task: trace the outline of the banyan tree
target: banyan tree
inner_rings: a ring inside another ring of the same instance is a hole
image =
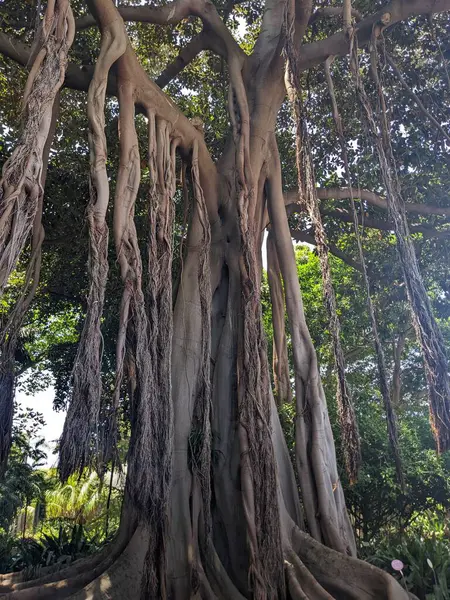
[[[363,274],[389,439],[399,482],[403,486],[395,410],[392,406],[360,230],[367,205],[387,212],[384,228],[395,236],[399,264],[426,372],[432,429],[439,453],[450,448],[450,389],[446,351],[419,266],[412,234],[430,232],[423,222],[411,224],[410,216],[449,215],[450,208],[412,201],[402,187],[385,84],[387,71],[434,133],[434,144],[448,149],[449,137],[443,118],[433,116],[397,66],[392,37],[405,22],[426,23],[445,18],[449,0],[394,0],[389,3],[317,3],[307,0],[267,0],[247,9],[254,12],[250,40],[240,46],[234,34],[243,2],[200,0],[116,5],[113,0],[49,0],[24,23],[6,24],[0,38],[2,58],[29,69],[23,96],[21,136],[3,166],[0,190],[0,293],[5,293],[19,261],[28,261],[21,292],[0,326],[0,466],[4,471],[10,446],[18,342],[23,321],[37,291],[45,248],[46,180],[52,146],[60,142],[55,134],[73,89],[85,111],[87,136],[80,130],[79,147],[88,144],[87,194],[76,201],[83,207],[88,235],[88,282],[83,323],[70,381],[70,402],[59,446],[60,478],[116,462],[124,418],[130,431],[126,460],[127,479],[120,527],[115,539],[98,554],[56,571],[42,569],[37,579],[25,580],[21,574],[1,575],[0,592],[7,598],[103,598],[344,599],[406,599],[409,595],[390,575],[358,559],[342,486],[342,468],[353,482],[362,460],[354,407],[357,402],[348,383],[328,254],[343,254],[327,237],[325,200],[344,200],[348,210],[333,213],[353,226],[358,248],[350,263]],[[338,466],[320,368],[304,314],[292,238],[314,244],[319,255],[336,372],[336,397],[344,466]],[[219,153],[200,114],[188,117],[163,89],[183,73],[204,52],[217,59],[227,86],[217,93],[227,110],[224,140]],[[346,186],[318,187],[313,104],[320,95],[328,108],[328,126]],[[363,133],[378,180],[376,191],[361,188],[346,133],[348,112],[334,89],[344,80],[357,108],[353,118]],[[158,57],[159,77],[151,78],[138,41],[147,30],[176,32],[182,25],[191,37],[167,65]],[[274,335],[272,376],[261,310],[262,246],[266,247]],[[276,407],[282,402],[295,402],[295,457],[288,451]],[[288,120],[295,174],[286,174],[277,131],[279,114]],[[104,384],[104,331],[110,311],[117,315],[109,385]],[[83,39],[96,44],[95,60],[83,59]],[[318,88],[310,92],[311,72],[322,73]],[[106,290],[113,277],[117,294],[115,306]],[[447,58],[433,31],[442,62]]]

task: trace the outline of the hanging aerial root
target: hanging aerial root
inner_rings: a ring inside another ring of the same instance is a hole
[[[15,358],[20,330],[26,313],[35,295],[39,283],[41,264],[41,250],[44,233],[41,223],[42,209],[42,202],[35,219],[33,242],[34,249],[26,271],[25,282],[21,295],[8,318],[6,325],[0,332],[0,478],[5,471],[12,438],[12,429],[15,385]]]
[[[271,399],[266,346],[262,323],[259,281],[260,276],[255,245],[257,234],[251,214],[254,206],[252,181],[247,180],[244,186],[239,185],[238,210],[241,241],[241,254],[239,263],[242,291],[242,301],[237,367],[238,389],[238,428],[241,457],[241,481],[244,512],[246,520],[250,557],[249,575],[254,597],[258,599],[285,597],[285,586],[282,562],[279,510],[276,492],[277,483],[270,422],[271,408]]]
[[[68,0],[54,0],[49,2],[39,34],[37,57],[29,75],[24,96],[24,128],[17,146],[9,159],[4,163],[0,185],[0,293],[2,292],[24,246],[33,225],[39,202],[39,198],[43,191],[41,183],[44,146],[49,133],[52,111],[56,96],[64,81],[69,49],[73,41],[75,28],[74,19]]]
[[[356,481],[361,461],[360,441],[357,424],[350,392],[345,376],[345,360],[340,338],[340,325],[337,313],[334,289],[332,284],[326,236],[320,212],[316,189],[313,165],[300,93],[300,81],[298,65],[298,52],[294,45],[291,30],[287,23],[286,45],[288,90],[293,109],[296,127],[296,157],[299,191],[299,196],[305,204],[314,227],[316,245],[321,268],[325,301],[329,319],[336,368],[337,380],[336,397],[338,408],[343,450],[347,473],[351,483]]]
[[[275,244],[272,230],[269,230],[267,241],[267,265],[268,279],[272,308],[273,340],[273,371],[274,385],[277,403],[281,406],[292,401],[292,393],[290,379],[285,322],[284,290],[282,285],[279,261],[276,252]]]
[[[405,484],[398,440],[398,429],[397,418],[391,401],[384,353],[379,335],[374,306],[372,300],[370,285],[359,228],[358,216],[353,195],[353,190],[347,150],[342,121],[338,107],[334,90],[334,86],[330,70],[330,58],[325,63],[325,74],[332,107],[332,113],[336,128],[349,191],[351,208],[360,264],[365,286],[367,305],[371,323],[378,370],[379,385],[384,404],[387,422],[388,435],[390,446],[395,463],[397,479],[403,490]]]
[[[148,217],[149,221],[147,307],[151,359],[153,367],[151,386],[149,390],[155,439],[153,452],[158,453],[157,461],[154,468],[158,470],[159,482],[156,478],[151,485],[160,487],[155,491],[157,503],[149,525],[149,543],[146,556],[141,588],[142,597],[166,598],[165,577],[166,568],[165,559],[166,533],[167,529],[166,510],[170,486],[172,465],[172,447],[173,415],[171,379],[172,335],[173,328],[172,315],[172,289],[173,231],[174,212],[173,199],[176,187],[175,162],[175,155],[179,140],[171,138],[171,127],[163,120],[157,119],[152,111],[148,111],[149,172],[150,176],[149,203]]]
[[[394,72],[398,80],[406,91],[411,96],[422,113],[442,135],[446,139],[447,143],[450,143],[450,135],[445,130],[439,122],[426,108],[419,97],[408,84],[404,78],[399,68],[391,56],[385,51],[383,52],[385,59]]]
[[[132,423],[133,429],[129,452],[129,468],[137,471],[133,477],[129,477],[130,486],[129,494],[145,515],[151,505],[150,497],[151,492],[146,473],[151,471],[147,458],[150,462],[155,459],[151,455],[148,411],[150,406],[148,394],[153,377],[150,355],[149,329],[142,288],[142,264],[134,220],[134,207],[140,180],[140,163],[138,143],[134,122],[134,89],[132,83],[120,85],[119,102],[119,123],[120,159],[114,206],[114,230],[116,250],[124,287],[120,312],[116,354],[116,378],[113,410],[117,411],[121,390],[127,344],[132,344],[132,349],[136,362],[136,400],[132,408]],[[133,457],[135,452],[142,452],[134,461]],[[138,448],[141,444],[146,447]]]
[[[45,234],[42,224],[43,202],[43,194],[41,193],[38,200],[37,210],[34,220],[31,236],[31,255],[25,275],[25,281],[20,296],[9,314],[5,325],[0,327],[0,375],[1,379],[0,406],[1,423],[0,432],[0,474],[5,469],[11,441],[15,380],[15,357],[21,328],[26,314],[35,296],[39,284],[42,261],[42,246]],[[47,174],[49,155],[54,136],[59,109],[59,93],[58,93],[52,110],[51,121],[47,138],[42,153],[42,168],[40,176],[41,192],[44,188]]]
[[[164,498],[166,481],[163,469],[167,462],[168,430],[158,419],[158,408],[159,398],[155,394],[156,364],[152,362],[150,328],[142,286],[142,263],[134,219],[135,204],[140,178],[140,162],[138,142],[134,120],[134,85],[128,81],[119,86],[119,109],[120,161],[115,198],[114,219],[114,229],[116,248],[124,288],[121,307],[117,351],[116,389],[113,410],[117,412],[124,369],[124,359],[128,347],[135,361],[135,389],[131,411],[131,436],[128,457],[128,468],[127,491],[133,505],[149,532],[149,545],[146,556],[141,588],[143,597],[164,598],[164,578],[162,572],[165,558],[163,532],[165,521]],[[121,58],[118,62],[119,74],[122,67]]]
[[[378,59],[376,41],[377,28],[375,28],[371,48],[371,71],[377,91],[378,100],[377,121],[359,72],[357,43],[354,39],[351,55],[351,68],[356,86],[357,94],[365,116],[367,126],[374,140],[387,197],[389,218],[393,221],[396,237],[398,254],[402,268],[408,299],[412,313],[415,330],[422,350],[428,387],[431,426],[436,442],[438,452],[442,452],[450,448],[450,386],[447,355],[442,334],[433,314],[429,298],[421,275],[406,216],[405,207],[393,153],[383,89],[378,73]]]
[[[356,555],[356,547],[345,504],[345,500],[336,461],[335,447],[315,349],[306,323],[292,241],[283,198],[281,167],[275,136],[270,140],[273,159],[266,187],[270,222],[273,233],[286,293],[285,298],[292,343],[292,353],[294,370],[296,411],[295,426],[295,445],[296,465],[304,510],[309,532],[317,540],[340,552]]]
[[[191,172],[195,201],[195,213],[201,228],[201,245],[198,251],[198,283],[202,326],[201,345],[201,362],[196,387],[190,446],[191,466],[194,476],[199,480],[202,498],[203,537],[204,541],[202,549],[204,555],[207,551],[206,546],[210,542],[211,530],[211,442],[211,376],[210,372],[211,352],[211,303],[212,297],[210,275],[210,253],[211,235],[205,199],[201,185],[198,160],[198,143],[194,141]]]
[[[24,129],[18,145],[4,166],[0,183],[0,296],[31,231],[31,257],[27,268],[22,292],[0,333],[0,475],[5,469],[11,442],[15,379],[15,357],[20,330],[26,313],[35,295],[40,277],[44,231],[42,225],[43,197],[50,148],[54,135],[59,105],[59,91],[63,82],[67,63],[67,55],[74,36],[74,20],[68,0],[58,0],[49,2],[36,43],[36,57],[28,78],[24,94]]]
[[[88,92],[87,104],[88,108],[90,159],[90,197],[87,209],[87,219],[89,231],[89,253],[88,270],[90,283],[85,320],[79,343],[72,375],[72,396],[60,442],[59,461],[59,470],[61,478],[65,481],[73,472],[80,471],[91,463],[96,449],[94,436],[98,437],[98,423],[102,388],[101,377],[101,358],[102,350],[101,323],[108,272],[108,229],[106,218],[109,200],[109,185],[106,167],[107,151],[105,128],[104,108],[108,75],[110,68],[125,51],[127,40],[122,19],[112,22],[110,27],[102,31],[102,40],[100,52]],[[102,462],[108,461],[111,453],[102,449]],[[115,437],[110,435],[109,440]]]

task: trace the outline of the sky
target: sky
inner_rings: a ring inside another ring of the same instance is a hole
[[[57,412],[53,410],[54,389],[51,386],[44,391],[38,392],[32,396],[28,395],[17,389],[16,396],[16,400],[18,404],[24,408],[28,407],[39,412],[43,415],[46,424],[39,435],[45,438],[46,443],[47,459],[45,467],[51,467],[56,466],[57,456],[53,454],[57,441],[61,435],[64,423],[65,416],[65,412]]]

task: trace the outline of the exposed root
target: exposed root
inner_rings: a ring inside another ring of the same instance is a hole
[[[292,547],[304,565],[322,588],[326,590],[332,598],[346,600],[408,600],[408,594],[389,574],[363,561],[339,553],[320,544],[297,527],[293,525],[291,536]],[[309,598],[314,599],[331,597],[312,593]]]
[[[293,598],[312,600],[333,600],[333,598],[317,581],[293,550],[286,551],[285,565],[286,573],[289,589]]]
[[[68,566],[61,568],[61,565],[54,565],[50,567],[41,569],[37,578],[25,581],[22,581],[22,572],[6,575],[4,581],[0,580],[0,593],[12,592],[16,592],[30,588],[39,588],[48,584],[54,583],[55,584],[64,580],[74,580],[78,577],[97,568],[100,564],[105,565],[113,556],[113,559],[117,558],[127,545],[130,539],[132,532],[122,522],[119,532],[114,541],[109,544],[96,554],[76,561]]]
[[[5,600],[30,600],[54,598],[60,599],[70,597],[77,592],[105,573],[113,565],[118,561],[126,548],[133,543],[133,539],[129,542],[118,545],[113,551],[102,557],[103,559],[98,562],[94,561],[90,567],[89,562],[83,563],[83,567],[79,566],[75,569],[68,568],[54,575],[59,576],[57,580],[47,582],[51,575],[41,581],[37,580],[23,584],[17,584],[14,590],[5,596]],[[27,586],[31,583],[32,587]]]

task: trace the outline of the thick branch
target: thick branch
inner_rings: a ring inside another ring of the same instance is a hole
[[[445,229],[439,230],[429,226],[423,225],[411,225],[410,228],[411,233],[421,233],[426,238],[445,238],[450,236],[450,230]],[[384,221],[367,217],[358,216],[358,220],[359,224],[368,228],[384,231],[394,232],[394,224],[389,221]],[[332,217],[341,221],[350,223],[354,222],[351,214],[344,210],[328,210],[330,211],[321,210],[322,217]],[[289,203],[289,196],[285,196],[286,210],[288,215],[303,211],[303,206],[295,202]]]
[[[4,56],[8,57],[24,67],[28,67],[31,56],[31,48],[19,41],[13,39],[0,31],[0,53]],[[66,71],[64,85],[72,89],[83,91],[87,91],[94,72],[94,65],[87,66],[81,65],[69,64]],[[108,93],[112,94],[116,92],[115,82],[112,80],[108,87]]]
[[[164,70],[154,82],[161,88],[164,88],[171,81],[203,51],[209,47],[208,42],[208,38],[204,32],[203,32],[192,39],[180,52],[173,62],[169,63]]]
[[[368,217],[363,217],[359,214],[358,221],[360,225],[368,228],[394,232],[395,228],[394,223],[390,221],[385,221]],[[450,235],[450,230],[437,230],[432,227],[424,225],[411,225],[410,228],[411,233],[421,233],[425,238],[438,237],[446,237]],[[322,209],[321,214],[325,217],[332,217],[344,222],[353,223],[353,218],[351,214],[344,210],[337,210],[323,211]]]
[[[361,264],[354,260],[339,249],[335,244],[328,242],[328,248],[331,253],[348,265],[356,270],[361,272],[362,270]],[[307,243],[315,246],[316,244],[315,239],[313,234],[303,231],[296,229],[290,228],[291,236],[295,241],[300,242]]]
[[[334,17],[340,17],[343,13],[343,7],[336,7],[328,6],[319,9],[314,12],[310,19],[309,24],[310,25],[323,18]],[[355,20],[356,22],[360,22],[362,18],[360,11],[352,7],[351,11],[351,15]]]
[[[182,148],[191,149],[193,139],[198,139],[199,151],[201,157],[202,173],[209,172],[206,178],[208,185],[203,184],[209,208],[212,199],[216,196],[215,192],[208,193],[209,189],[213,190],[216,176],[216,170],[206,147],[203,137],[178,108],[147,75],[145,71],[139,64],[130,45],[128,45],[127,52],[128,59],[132,62],[137,78],[141,83],[141,88],[140,98],[136,99],[136,112],[146,114],[146,106],[150,102],[157,115],[167,121],[176,125],[176,129],[182,137]],[[0,31],[0,53],[10,58],[22,66],[27,67],[31,54],[31,49],[24,44],[10,38]],[[66,71],[65,86],[75,90],[87,91],[94,72],[94,66],[78,66],[70,63]],[[107,94],[112,95],[117,95],[117,82],[115,77],[110,74],[108,79]],[[215,211],[214,207],[210,208]]]
[[[213,3],[209,0],[177,0],[162,6],[121,6],[117,9],[124,21],[147,23],[161,25],[173,25],[190,16],[199,17],[207,29],[213,33],[217,38],[211,42],[217,50],[217,43],[221,43],[223,47],[221,53],[228,54],[232,50],[244,60],[245,54],[234,39],[229,30],[221,19]],[[91,15],[87,15],[76,22],[77,30],[84,29],[95,25],[95,18]]]
[[[322,200],[329,199],[350,199],[351,195],[355,199],[360,199],[365,201],[374,206],[387,210],[388,206],[387,202],[385,198],[371,191],[362,189],[354,188],[351,190],[348,188],[317,188],[317,197]],[[430,215],[439,215],[450,216],[450,207],[442,207],[416,203],[412,203],[406,202],[405,207],[406,211],[419,214]],[[291,190],[285,193],[286,204],[295,204],[298,200],[298,190]]]
[[[196,2],[188,2],[185,0],[180,0],[161,6],[119,6],[117,9],[124,21],[166,25],[176,24],[187,17],[195,14],[194,9]],[[76,29],[81,30],[89,28],[95,25],[96,21],[93,15],[89,14],[76,20]]]
[[[205,28],[200,34],[192,39],[180,52],[173,62],[169,63],[165,69],[155,81],[160,88],[164,88],[169,82],[179,75],[180,72],[187,66],[204,50],[210,50],[223,58],[227,58],[227,54],[226,49],[221,41],[221,39]]]
[[[383,23],[391,26],[398,22],[419,14],[433,14],[450,10],[450,0],[411,0],[407,1],[401,0],[394,0],[381,10],[359,22],[355,28],[359,47],[368,44],[371,38],[373,26],[383,19]],[[298,68],[305,70],[324,62],[329,55],[342,56],[349,53],[349,40],[346,32],[342,31],[322,40],[303,45]]]

